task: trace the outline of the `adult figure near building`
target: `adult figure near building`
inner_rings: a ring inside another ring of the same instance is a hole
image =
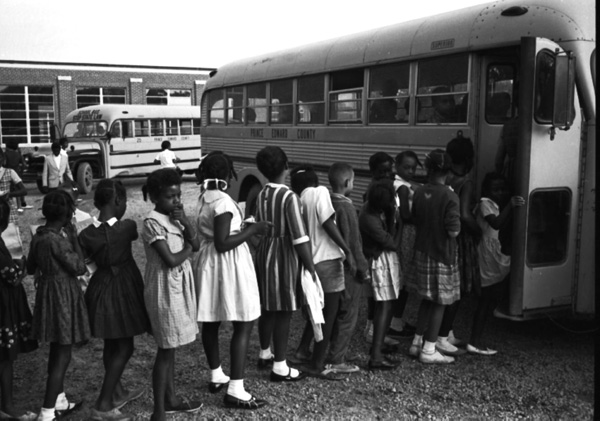
[[[44,193],[58,189],[65,181],[65,176],[67,177],[71,184],[73,184],[73,176],[68,164],[68,157],[61,154],[61,146],[59,142],[54,142],[51,146],[52,153],[45,157],[42,176],[42,184]]]

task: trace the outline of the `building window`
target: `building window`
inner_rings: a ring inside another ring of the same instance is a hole
[[[91,87],[87,88],[78,88],[76,93],[77,99],[77,108],[81,108],[86,106],[90,106],[100,104],[126,104],[126,92],[125,88],[113,88]]]
[[[146,90],[146,104],[151,105],[192,105],[192,99],[191,90],[177,89],[172,89],[152,88]]]
[[[53,87],[28,86],[0,85],[0,133],[1,143],[6,144],[10,139],[22,143],[45,143],[50,141],[50,131],[54,122],[54,104]]]

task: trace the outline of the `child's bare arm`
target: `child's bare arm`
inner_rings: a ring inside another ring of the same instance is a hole
[[[272,226],[272,223],[267,221],[262,221],[250,224],[243,230],[236,234],[230,234],[232,214],[227,212],[216,217],[214,221],[214,240],[216,250],[220,253],[226,252],[237,247],[255,235],[265,235],[270,227]]]
[[[515,207],[524,206],[525,202],[524,198],[520,196],[513,196],[510,201],[502,210],[498,216],[491,214],[485,216],[485,219],[493,229],[498,230],[504,226],[508,220],[513,208]]]
[[[157,252],[166,265],[170,268],[176,267],[180,265],[187,259],[191,256],[192,252],[192,247],[190,243],[186,242],[184,244],[184,248],[180,251],[176,253],[171,252],[171,251],[166,240],[156,240],[151,245]]]
[[[404,222],[410,222],[412,218],[411,211],[409,207],[409,196],[410,192],[408,186],[402,185],[397,191],[400,201],[400,216]]]
[[[299,256],[300,260],[304,266],[310,273],[314,280],[316,280],[315,276],[315,272],[314,263],[312,257],[312,252],[309,241],[294,245],[294,247]]]
[[[182,204],[178,208],[171,213],[170,218],[181,223],[184,228],[184,240],[191,245],[192,251],[197,252],[200,248],[200,242],[195,229],[189,221],[186,215]]]
[[[335,218],[333,214],[328,220],[323,223],[323,228],[334,242],[340,247],[346,256],[346,260],[350,268],[351,273],[355,274],[356,270],[356,263],[353,256],[351,251],[334,221]]]

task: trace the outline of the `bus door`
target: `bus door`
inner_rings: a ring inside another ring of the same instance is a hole
[[[525,197],[526,205],[513,210],[510,295],[508,315],[526,318],[537,313],[571,308],[574,298],[579,193],[581,116],[579,110],[575,113],[574,69],[575,63],[572,55],[561,50],[558,45],[547,39],[527,37],[522,39],[520,59],[516,157],[511,178],[516,194]]]

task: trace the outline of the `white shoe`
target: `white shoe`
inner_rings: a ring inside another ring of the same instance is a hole
[[[457,347],[461,347],[466,345],[466,343],[462,340],[455,337],[453,332],[452,329],[449,333],[448,338],[448,342],[454,346]]]
[[[17,208],[17,212],[22,213],[24,212],[24,209],[22,208]]]
[[[33,209],[33,206],[31,205],[26,205],[22,206],[22,209]]]
[[[426,364],[447,364],[452,363],[456,360],[452,357],[443,355],[437,351],[435,351],[432,353],[427,353],[422,350],[419,356],[419,361]]]
[[[436,350],[445,355],[452,356],[457,356],[465,354],[467,352],[463,349],[460,349],[450,343],[450,341],[446,339],[442,340],[443,339],[438,338],[435,345]]]
[[[469,344],[468,343],[466,349],[468,353],[473,354],[485,356],[491,356],[497,354],[498,351],[489,348],[481,349],[473,346]]]

